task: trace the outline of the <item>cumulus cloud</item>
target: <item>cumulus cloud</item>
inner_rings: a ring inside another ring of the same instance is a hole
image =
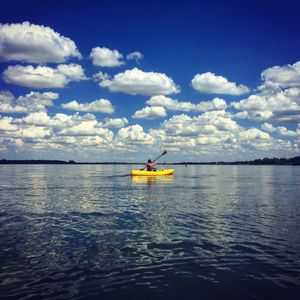
[[[1,117],[0,115],[0,131],[4,132],[4,135],[6,139],[20,139],[19,142],[22,141],[21,144],[25,141],[28,140],[32,141],[42,139],[46,139],[50,138],[53,134],[52,129],[48,127],[44,127],[30,126],[27,125],[23,126],[23,124],[18,124],[18,122],[11,117],[5,117],[7,116]],[[0,142],[1,140],[1,134],[0,136]]]
[[[92,114],[89,113],[81,116],[78,112],[73,115],[69,115],[58,113],[51,117],[45,112],[33,112],[22,118],[14,119],[13,124],[21,124],[39,126],[43,126],[50,127],[53,129],[58,130],[69,127],[73,127],[78,125],[84,122],[95,121],[96,117]],[[101,125],[101,123],[97,123],[97,126]]]
[[[222,99],[218,98],[215,98],[211,101],[203,101],[196,105],[195,111],[204,112],[215,110],[225,110],[227,107],[226,101]]]
[[[271,124],[269,123],[265,123],[261,125],[262,129],[268,132],[274,133],[275,132],[283,136],[294,137],[300,137],[300,129],[298,125],[298,127],[295,131],[287,129],[286,127],[282,126],[275,127]]]
[[[155,143],[153,137],[149,134],[145,133],[143,127],[137,124],[123,128],[121,128],[118,132],[116,136],[116,143],[120,145],[122,142],[126,144],[126,143],[141,144],[151,144]]]
[[[232,102],[231,104],[235,109],[244,111],[236,116],[239,117],[253,119],[265,120],[272,119],[280,121],[295,121],[300,120],[300,88],[288,88],[290,89],[280,90],[274,93],[265,93],[252,95],[247,98],[242,100],[238,102]]]
[[[46,112],[34,112],[22,118],[2,117],[0,115],[0,145],[4,135],[6,140],[14,140],[18,139],[20,143],[30,148],[33,146],[42,149],[67,147],[66,145],[71,145],[79,148],[93,145],[101,148],[105,145],[108,147],[112,141],[114,136],[113,132],[103,127],[103,123],[97,121],[94,115],[88,114],[81,116],[77,113],[73,115],[57,114],[51,118]]]
[[[150,107],[146,107],[140,110],[136,111],[132,117],[132,118],[139,119],[145,119],[152,120],[158,118],[164,117],[167,115],[165,110],[164,107],[160,106],[152,106]]]
[[[103,127],[112,128],[121,128],[125,127],[128,123],[128,122],[127,118],[105,118],[104,120]]]
[[[38,92],[31,92],[23,96],[20,96],[16,99],[9,91],[5,91],[0,93],[0,112],[7,113],[26,113],[36,111],[45,111],[47,106],[48,107],[52,106],[54,100],[58,99],[59,95],[57,93],[49,92],[40,93]]]
[[[167,145],[175,151],[193,151],[194,154],[199,153],[220,153],[222,150],[224,155],[229,149],[231,154],[235,151],[253,151],[253,149],[265,150],[268,149],[282,149],[283,145],[291,149],[291,145],[287,142],[280,142],[272,138],[268,133],[256,128],[244,128],[236,123],[232,118],[230,114],[224,111],[213,111],[206,112],[198,116],[192,117],[185,114],[176,115],[164,121],[158,129],[151,129],[149,132],[159,145]]]
[[[26,66],[18,65],[13,66],[9,66],[3,73],[3,78],[6,83],[11,84],[27,87],[34,88],[62,88],[66,86],[69,82],[74,81],[78,81],[87,79],[81,66],[77,64],[62,64],[54,68],[43,66],[39,66],[35,67],[30,65]]]
[[[229,82],[226,78],[222,76],[218,76],[213,73],[209,72],[206,73],[198,74],[194,76],[191,83],[193,88],[198,91],[202,93],[213,94],[220,94],[237,95],[241,95],[249,92],[250,90],[247,86],[240,84],[242,85],[237,85],[237,84],[233,82]]]
[[[124,64],[126,64],[121,60],[123,59],[123,55],[116,50],[111,50],[105,47],[96,47],[94,48],[93,48],[89,56],[92,60],[94,65],[104,67],[118,67]]]
[[[242,155],[241,159],[245,159],[245,155],[250,155],[255,153],[256,156],[271,150],[276,151],[294,151],[291,142],[272,138],[269,134],[256,128],[244,128],[231,119],[231,115],[223,111],[213,111],[211,112],[206,112],[198,116],[191,117],[185,114],[176,115],[166,120],[157,128],[150,129],[149,134],[155,139],[155,144],[161,149],[167,146],[172,153],[180,152],[181,156],[184,154],[188,157],[201,155],[201,160],[212,155],[216,154],[216,159],[232,156],[231,159],[236,159],[237,154]]]
[[[181,135],[185,136],[189,135],[192,136],[204,130],[206,134],[210,134],[214,131],[227,132],[236,132],[241,128],[235,121],[231,119],[231,115],[224,111],[211,111],[195,117],[191,117],[185,114],[177,115],[174,116],[168,120],[164,121],[161,127],[166,133],[168,135],[174,135],[179,136]],[[211,127],[204,127],[208,125]]]
[[[26,140],[27,139],[33,140],[38,139],[47,139],[51,137],[53,133],[51,128],[44,127],[28,126],[25,128],[20,128],[20,129],[17,133],[16,131],[16,136],[18,137]]]
[[[236,102],[232,102],[231,106],[240,111],[234,115],[238,118],[261,120],[270,120],[288,122],[300,122],[300,62],[296,62],[294,65],[276,66],[267,69],[262,72],[261,77],[263,81],[262,85],[259,86],[255,94],[251,95],[247,98]]]
[[[263,81],[263,84],[258,88],[261,90],[272,89],[270,90],[282,88],[283,89],[293,87],[300,87],[300,60],[292,65],[289,64],[284,66],[276,66],[269,68],[265,70],[261,73],[261,77]]]
[[[111,78],[109,74],[101,72],[100,70],[99,72],[94,74],[93,77],[94,80],[97,81],[101,82],[102,81],[106,80],[110,80]]]
[[[194,104],[190,102],[179,101],[162,95],[157,95],[159,96],[152,96],[146,103],[152,106],[161,106],[169,110],[174,111],[189,111],[204,112],[214,110],[224,110],[228,107],[227,106],[226,102],[222,99],[218,98],[216,98],[211,101],[203,101],[197,104]]]
[[[243,155],[252,153],[256,158],[259,154],[271,151],[296,151],[299,147],[300,126],[295,132],[283,127],[275,127],[270,124],[264,124],[261,131],[257,128],[245,128],[236,123],[232,118],[231,114],[225,111],[209,111],[198,116],[176,115],[162,122],[159,127],[150,129],[146,131],[138,124],[125,127],[127,119],[105,119],[101,122],[97,121],[95,116],[89,113],[81,116],[77,113],[73,115],[57,114],[52,117],[45,112],[34,112],[22,118],[0,117],[0,146],[4,152],[7,144],[18,148],[23,147],[26,151],[36,149],[45,151],[51,149],[84,153],[104,151],[109,154],[112,150],[119,152],[146,151],[150,148],[163,149],[167,146],[169,151],[197,155],[201,155],[201,161],[207,154],[216,153],[219,158],[230,154],[232,158],[236,159],[235,154],[239,153]],[[278,133],[289,139],[295,139],[294,143],[269,136],[269,132]],[[115,136],[107,127],[116,127],[123,126]]]
[[[0,103],[10,103],[13,99],[14,101],[14,96],[10,91],[4,90],[2,91],[0,91]]]
[[[248,142],[252,140],[267,140],[271,138],[269,134],[260,130],[256,128],[252,128],[239,132],[239,136],[240,142]]]
[[[235,114],[235,117],[239,119],[249,119],[262,121],[260,120],[266,120],[274,118],[273,112],[271,111],[243,111]]]
[[[65,128],[58,132],[57,135],[76,136],[95,136],[95,135],[108,137],[109,134],[109,138],[112,138],[112,134],[108,129],[104,128],[98,127],[98,122],[95,120],[91,120],[93,121],[89,121],[81,122],[80,124],[72,126],[72,127]]]
[[[100,99],[89,103],[78,103],[78,102],[74,100],[70,102],[66,103],[64,103],[61,105],[64,109],[80,111],[85,112],[99,112],[111,114],[114,112],[114,108],[109,100],[105,99]]]
[[[13,105],[6,103],[0,103],[0,112],[7,113],[24,113],[28,112],[28,108],[23,106],[17,105]]]
[[[159,94],[164,95],[176,93],[179,93],[180,89],[174,82],[171,78],[162,73],[152,72],[144,72],[138,68],[134,68],[130,70],[127,70],[123,73],[116,74],[111,80],[109,77],[103,77],[103,73],[102,75],[103,81],[100,77],[100,81],[99,86],[108,88],[112,92],[122,92],[134,95],[138,94],[150,96]]]
[[[230,153],[232,159],[245,159],[246,155],[254,157],[265,156],[272,151],[272,155],[285,153],[293,155],[300,150],[300,124],[296,130],[293,123],[293,131],[289,127],[277,126],[275,121],[300,121],[300,87],[294,86],[285,87],[282,83],[276,90],[272,87],[256,90],[253,95],[230,104],[236,113],[226,111],[227,105],[224,99],[216,98],[210,101],[203,101],[196,103],[182,101],[168,97],[163,94],[150,94],[149,90],[153,89],[153,85],[141,86],[149,93],[148,106],[134,113],[132,117],[138,119],[154,119],[160,117],[166,117],[166,111],[201,112],[201,114],[190,116],[186,114],[175,115],[168,119],[164,119],[157,127],[145,130],[142,126],[136,124],[129,127],[127,118],[108,118],[98,121],[95,115],[88,113],[84,115],[77,113],[73,115],[59,113],[53,116],[47,115],[47,110],[59,96],[54,93],[42,93],[32,92],[26,95],[16,98],[8,91],[0,91],[0,110],[6,113],[21,112],[29,114],[21,118],[0,117],[0,151],[9,151],[13,146],[17,149],[55,149],[86,153],[94,150],[98,153],[103,151],[109,154],[133,151],[138,152],[156,149],[163,149],[167,146],[170,151],[185,153],[187,157],[201,155],[199,160],[203,160],[204,156],[211,157],[214,152],[216,160],[221,158],[225,160]],[[125,75],[126,71],[116,75],[112,78],[108,75],[100,72],[93,77],[105,86],[109,82],[108,86],[116,86],[123,91],[133,94],[137,80],[128,80],[136,77]],[[73,101],[63,104],[66,108],[84,112],[94,111],[101,106],[96,100],[90,103],[80,103]],[[260,128],[244,127],[239,124],[237,118],[261,120],[266,121]],[[116,80],[116,76],[121,74],[129,81],[129,85],[120,85],[126,82],[123,78]],[[120,128],[115,136],[109,128]],[[146,76],[151,76],[152,72],[143,72],[135,68]],[[61,68],[62,73],[66,71]]]
[[[136,60],[134,61],[138,62],[143,59],[143,55],[138,51],[134,51],[134,52],[128,54],[126,57],[127,60]]]
[[[15,131],[17,130],[17,126],[13,124],[12,125],[13,118],[11,117],[6,116],[2,117],[1,116],[0,114],[0,132],[3,131]]]
[[[22,118],[16,119],[14,122],[17,124],[23,124],[39,126],[51,126],[51,119],[47,114],[47,113],[42,111],[40,112],[35,112],[31,113],[26,116]]]
[[[272,124],[268,123],[264,123],[261,127],[262,127],[262,129],[268,132],[274,132],[276,131],[276,127],[275,129]]]
[[[0,24],[0,61],[20,61],[32,63],[43,63],[50,62],[59,63],[64,62],[71,57],[82,58],[74,42],[70,39],[59,34],[49,27],[31,24],[27,22],[22,23],[10,24]]]

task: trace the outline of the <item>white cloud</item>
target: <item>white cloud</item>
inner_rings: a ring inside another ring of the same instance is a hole
[[[96,47],[94,48],[93,48],[89,56],[92,60],[94,65],[104,67],[117,67],[122,65],[125,64],[122,60],[123,59],[123,55],[116,50],[111,50],[105,47]]]
[[[27,126],[29,127],[21,128],[19,132],[17,132],[16,136],[23,139],[30,139],[34,140],[35,139],[39,139],[50,138],[52,135],[52,130],[51,128],[41,127],[31,126]]]
[[[0,103],[12,103],[10,102],[14,100],[14,96],[11,92],[6,90],[7,91],[3,90],[5,91],[0,91]]]
[[[216,153],[226,155],[229,153],[236,153],[236,151],[245,152],[250,152],[255,149],[262,151],[278,149],[279,150],[286,146],[288,150],[292,150],[290,142],[281,141],[274,139],[267,133],[256,128],[244,128],[231,119],[231,115],[223,111],[214,111],[204,113],[199,116],[191,117],[184,114],[172,116],[169,120],[164,121],[158,129],[152,129],[148,131],[155,140],[157,144],[163,147],[166,146],[174,151],[186,151],[195,155],[200,153],[210,155]]]
[[[116,136],[116,141],[117,145],[121,143],[125,143],[125,145],[129,143],[137,144],[153,144],[154,140],[152,136],[151,135],[144,132],[143,127],[137,124],[135,125],[134,125],[123,128],[120,129]]]
[[[281,135],[283,136],[287,136],[291,137],[296,136],[300,137],[300,132],[299,127],[296,131],[288,130],[286,127],[280,126],[276,128],[277,132]]]
[[[34,88],[62,88],[66,86],[69,82],[74,81],[86,80],[87,79],[81,66],[77,64],[62,64],[54,68],[43,66],[39,66],[35,67],[30,65],[26,66],[17,65],[13,66],[9,66],[3,73],[3,78],[6,83],[27,87]]]
[[[249,96],[249,97],[238,102],[232,102],[231,106],[238,110],[242,110],[244,112],[241,114],[237,114],[237,117],[247,118],[252,119],[265,120],[272,119],[280,121],[294,121],[300,120],[300,88],[290,88],[285,90],[280,90],[276,92],[272,93],[265,93],[253,95]]]
[[[281,126],[275,127],[271,124],[269,123],[266,123],[262,124],[262,129],[268,132],[276,132],[283,136],[295,137],[296,136],[300,137],[300,125],[294,132],[293,130],[289,130],[285,127]]]
[[[26,113],[28,112],[28,108],[24,106],[14,104],[6,103],[0,103],[0,112],[7,113]]]
[[[247,111],[241,111],[243,112],[239,112],[234,115],[235,118],[242,119],[246,119],[250,116],[249,115]]]
[[[266,140],[271,139],[270,135],[267,133],[260,130],[256,128],[252,128],[239,132],[239,137],[241,142],[248,142],[252,140]]]
[[[149,129],[149,134],[153,137],[157,146],[161,148],[168,147],[173,153],[176,152],[184,153],[187,157],[201,155],[201,160],[203,160],[204,155],[211,156],[213,153],[222,158],[229,155],[235,160],[233,153],[250,153],[254,151],[265,151],[277,149],[279,150],[285,147],[291,151],[291,144],[287,142],[275,140],[267,133],[255,128],[244,128],[240,126],[232,119],[230,114],[223,111],[206,112],[199,116],[191,117],[184,114],[174,116],[169,119],[164,121],[158,129]]]
[[[175,93],[179,93],[180,89],[176,85],[173,80],[162,73],[152,72],[144,72],[136,68],[130,69],[132,70],[127,70],[123,73],[116,74],[112,80],[108,78],[100,81],[99,85],[102,87],[106,87],[112,92],[122,92],[134,95],[138,94],[151,96],[160,94],[163,95]]]
[[[235,115],[238,118],[245,118],[257,120],[273,120],[287,122],[300,122],[300,61],[292,65],[279,66],[275,66],[267,69],[262,72],[261,77],[264,82],[258,88],[257,93],[250,96],[237,102],[232,102],[231,106],[238,110],[242,110]]]
[[[120,128],[125,127],[128,123],[128,122],[127,118],[105,118],[104,121],[103,127],[112,128]]]
[[[143,59],[143,55],[138,51],[134,51],[134,52],[128,54],[126,57],[127,60],[136,60],[134,61],[138,62]]]
[[[158,106],[152,106],[150,107],[146,107],[140,110],[136,111],[132,117],[132,118],[139,119],[147,119],[152,120],[158,118],[164,117],[167,115],[165,110],[164,107]]]
[[[95,119],[91,121],[85,121],[71,127],[65,128],[58,132],[57,135],[76,136],[94,136],[96,135],[105,137],[111,140],[113,136],[113,133],[107,129],[106,128],[102,128],[98,126],[97,127],[98,123]]]
[[[121,128],[115,136],[107,127],[118,125],[123,126],[128,121],[124,118],[116,119],[106,119],[102,122],[97,121],[94,115],[88,114],[81,116],[77,113],[73,115],[57,114],[51,117],[44,112],[34,112],[22,118],[0,117],[0,151],[6,151],[7,146],[24,151],[52,151],[51,148],[66,153],[79,153],[88,159],[88,155],[94,155],[98,153],[107,153],[108,157],[114,153],[144,152],[167,148],[172,154],[179,153],[187,158],[200,156],[199,160],[209,157],[213,154],[217,160],[228,158],[237,159],[236,154],[240,155],[240,159],[245,159],[246,155],[251,155],[255,157],[264,156],[271,151],[284,151],[281,153],[294,153],[299,149],[300,125],[295,132],[284,127],[275,127],[271,124],[262,126],[263,131],[256,128],[245,128],[237,124],[232,118],[230,113],[223,111],[210,111],[194,117],[188,116],[184,114],[176,115],[165,121],[157,128],[153,128],[146,131],[138,124]],[[291,142],[271,137],[268,132],[278,133],[290,140],[295,139]],[[136,161],[137,157],[132,159]]]
[[[0,131],[15,131],[17,130],[17,126],[13,124],[12,125],[13,118],[11,117],[6,117],[8,116],[1,117],[1,114],[0,117]]]
[[[99,81],[110,80],[111,78],[109,74],[101,72],[100,70],[99,72],[94,74],[93,77],[93,78],[95,81]]]
[[[283,89],[291,87],[300,87],[300,61],[299,61],[292,65],[289,64],[284,66],[276,66],[269,68],[265,70],[261,73],[261,77],[264,82],[263,83],[259,88],[261,90],[271,89],[271,90],[275,89],[284,88]]]
[[[59,95],[58,93],[48,92],[41,93],[39,92],[31,92],[23,96],[19,96],[16,101],[17,104],[20,105],[27,107],[27,108],[30,107],[30,110],[43,110],[45,106],[46,107],[52,106],[54,100],[58,99]],[[33,108],[35,107],[36,109]]]
[[[34,112],[22,118],[18,118],[14,119],[10,117],[5,117],[1,119],[3,127],[2,129],[8,131],[16,131],[13,137],[24,138],[33,138],[37,135],[40,139],[44,133],[47,138],[50,132],[54,139],[61,136],[101,136],[103,139],[111,141],[113,137],[113,133],[108,129],[103,127],[103,123],[97,121],[94,115],[89,113],[81,116],[77,113],[73,115],[67,115],[59,113],[52,117],[51,117],[45,112]],[[35,129],[33,134],[31,137],[29,131]]]
[[[48,107],[52,106],[54,100],[58,99],[59,95],[57,93],[49,92],[40,93],[38,92],[30,92],[24,96],[20,96],[16,99],[10,92],[6,92],[4,95],[0,96],[0,112],[9,113],[26,113],[34,111],[44,111]]]
[[[96,117],[92,114],[89,113],[82,116],[80,116],[78,112],[73,115],[69,115],[58,113],[52,117],[48,116],[46,112],[33,112],[22,118],[15,119],[13,124],[21,124],[39,126],[43,126],[52,128],[56,130],[60,130],[64,128],[74,127],[84,122],[95,121]],[[101,127],[101,123],[97,122],[97,126]]]
[[[103,127],[103,123],[97,121],[94,115],[88,114],[81,116],[77,113],[73,115],[57,114],[52,118],[44,112],[34,112],[22,118],[0,117],[0,145],[1,151],[8,151],[5,145],[9,145],[17,150],[22,147],[24,151],[33,151],[38,150],[48,151],[52,149],[64,151],[71,151],[71,153],[78,151],[101,151],[110,149],[114,136],[113,132]]]
[[[64,109],[73,110],[85,112],[99,112],[111,114],[114,112],[114,108],[109,100],[105,99],[100,99],[89,103],[79,103],[75,100],[67,103],[64,103],[61,105]]]
[[[237,84],[233,82],[229,82],[225,77],[221,76],[217,76],[213,73],[209,72],[206,73],[198,74],[194,76],[191,83],[193,88],[201,93],[216,94],[240,95],[243,94],[248,93],[250,90],[247,86],[243,85],[238,85],[237,87]]]
[[[184,111],[188,111],[192,110],[193,106],[193,104],[189,102],[179,102],[178,100],[167,97],[163,95],[155,95],[157,96],[152,96],[146,103],[152,106],[161,106],[169,110],[175,111],[178,110]]]
[[[214,131],[224,132],[235,132],[239,131],[240,127],[233,119],[232,121],[230,114],[224,111],[211,111],[198,116],[192,117],[185,115],[187,114],[176,115],[169,119],[163,122],[161,128],[165,131],[167,135],[176,136],[191,136],[199,134],[201,132],[206,134],[210,134]],[[206,126],[209,125],[209,127]]]
[[[70,39],[59,34],[49,27],[31,24],[27,22],[22,23],[10,24],[0,24],[0,61],[21,61],[33,63],[43,63],[50,62],[59,63],[64,62],[71,57],[82,58],[74,42]]]
[[[263,123],[262,125],[262,129],[268,132],[274,132],[276,131],[276,127],[275,129],[272,124],[267,123]]]
[[[157,95],[159,96],[152,96],[146,103],[152,106],[161,106],[169,110],[174,111],[189,111],[204,112],[214,110],[223,110],[227,108],[227,104],[226,103],[223,99],[217,98],[216,98],[211,101],[204,101],[197,103],[199,104],[194,104],[190,102],[179,101],[162,95]]]
[[[24,140],[31,140],[31,141],[39,139],[50,138],[53,134],[52,129],[47,127],[33,126],[24,125],[17,122],[11,117],[1,117],[0,115],[0,131],[4,131],[4,134],[5,138],[19,139]]]
[[[51,117],[46,113],[46,109],[52,105],[54,100],[58,98],[58,94],[52,93],[40,93],[32,92],[16,99],[9,91],[0,91],[0,111],[9,112],[24,112],[29,114],[22,118],[0,117],[0,151],[7,151],[7,145],[15,145],[15,149],[57,149],[87,153],[94,150],[106,152],[108,156],[123,152],[132,152],[141,153],[153,148],[162,150],[166,147],[171,151],[185,154],[186,158],[201,154],[201,161],[205,156],[225,160],[230,154],[232,159],[245,159],[251,157],[266,157],[270,152],[274,156],[279,153],[294,154],[300,150],[300,125],[295,129],[273,125],[271,121],[300,121],[300,88],[293,87],[282,89],[283,84],[274,90],[274,85],[260,90],[247,98],[231,103],[231,107],[239,111],[234,114],[226,111],[227,105],[223,99],[217,98],[210,101],[203,101],[195,103],[173,99],[162,94],[150,94],[151,88],[159,82],[155,80],[153,85],[144,79],[146,86],[138,87],[140,94],[151,96],[146,103],[148,106],[135,112],[132,117],[138,119],[154,119],[167,116],[166,111],[202,112],[199,116],[177,115],[163,121],[158,127],[145,130],[139,124],[128,126],[127,118],[106,118],[98,122],[94,114],[78,115],[57,114]],[[125,74],[134,70],[143,74],[147,78],[152,76],[153,72],[143,72],[136,68],[116,75],[112,78],[108,75],[100,72],[93,77],[100,81],[100,85],[108,87],[112,91],[123,91],[135,95],[139,81],[133,74]],[[65,108],[80,111],[101,111],[105,105],[97,101],[106,99],[102,99],[87,103],[79,103],[75,100],[61,105]],[[235,118],[260,120],[268,120],[259,128],[246,128],[238,124]],[[68,68],[60,67],[60,74],[68,73]],[[116,136],[109,128],[120,128]],[[76,78],[76,73],[69,72],[69,78]]]
[[[195,111],[204,112],[215,110],[225,110],[227,107],[226,101],[222,99],[218,98],[215,98],[211,101],[203,101],[196,105],[196,107]]]
[[[31,113],[25,117],[20,119],[16,119],[15,123],[19,124],[22,123],[29,125],[42,126],[49,126],[51,122],[51,118],[48,116],[46,112],[40,111],[42,112],[35,112]]]
[[[171,118],[168,120],[164,121],[161,127],[161,128],[164,132],[167,138],[168,137],[172,136],[181,137],[188,137],[192,138],[192,136],[196,136],[200,133],[201,129],[200,125],[196,118],[193,118],[183,114],[180,115],[176,115]]]
[[[258,121],[271,119],[274,117],[273,112],[269,111],[243,111],[235,114],[234,117],[238,118],[239,119],[245,119],[260,120]]]

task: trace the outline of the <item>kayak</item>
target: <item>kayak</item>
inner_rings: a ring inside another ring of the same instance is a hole
[[[149,171],[145,170],[132,170],[131,173],[132,176],[157,176],[168,175],[172,175],[174,171],[174,169],[166,169],[164,170]]]

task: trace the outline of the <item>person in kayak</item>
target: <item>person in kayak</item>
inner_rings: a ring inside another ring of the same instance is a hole
[[[154,160],[152,163],[151,159],[149,159],[146,165],[147,169],[147,171],[154,171],[157,169],[153,168],[156,166],[156,162]]]

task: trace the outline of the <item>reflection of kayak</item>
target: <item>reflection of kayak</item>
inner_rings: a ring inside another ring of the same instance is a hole
[[[157,176],[168,175],[172,175],[174,171],[174,169],[166,169],[164,170],[149,171],[145,170],[132,170],[131,173],[132,176]]]
[[[137,176],[131,176],[132,183],[137,184],[146,184],[150,185],[155,184],[161,184],[166,185],[164,184],[169,184],[173,183],[174,177],[173,179],[173,175],[159,176],[141,176],[135,175]]]

